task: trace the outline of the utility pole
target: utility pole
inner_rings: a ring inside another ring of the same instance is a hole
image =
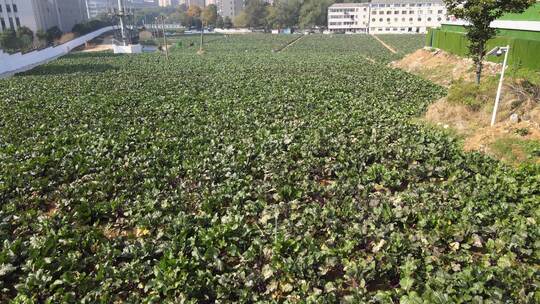
[[[204,51],[203,46],[204,40],[203,36],[204,30],[204,23],[201,17],[201,27],[200,44],[199,53],[201,53],[201,55]]]
[[[496,48],[488,53],[490,55],[494,55],[498,56],[502,55],[503,52],[504,54],[504,58],[501,73],[500,80],[498,86],[495,102],[490,125],[493,126],[496,122],[496,117],[501,96],[504,77],[505,72],[507,65],[508,56],[510,49],[510,45],[505,46],[507,47],[500,47]]]
[[[124,15],[125,17],[124,10],[122,0],[118,0],[118,9],[119,9],[118,13],[120,24],[121,34],[122,44],[125,46],[127,44],[127,40],[126,31],[124,23]]]
[[[164,42],[165,48],[166,59],[168,60],[169,58],[168,48],[166,36],[165,31],[164,16],[161,16],[162,30]]]

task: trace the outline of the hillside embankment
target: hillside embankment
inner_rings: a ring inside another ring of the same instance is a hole
[[[486,62],[482,81],[479,87],[474,82],[474,72],[472,60],[453,55],[440,50],[426,49],[420,49],[398,61],[391,63],[392,66],[405,70],[448,88],[449,95],[430,105],[421,121],[443,128],[452,130],[457,136],[463,139],[463,148],[468,151],[481,151],[512,165],[516,165],[536,163],[540,165],[540,71],[508,69],[505,78],[500,106],[497,116],[497,122],[494,126],[490,126],[490,122],[501,68],[499,64]]]

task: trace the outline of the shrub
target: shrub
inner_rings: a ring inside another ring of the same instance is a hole
[[[449,90],[447,98],[448,102],[466,106],[472,110],[477,111],[481,109],[483,105],[489,102],[495,98],[497,86],[497,77],[489,77],[480,85],[460,79],[452,84]]]

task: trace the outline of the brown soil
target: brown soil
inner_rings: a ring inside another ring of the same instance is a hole
[[[112,50],[112,45],[87,45],[89,46],[85,46],[85,48],[80,52],[96,52]]]
[[[499,139],[514,140],[540,141],[540,101],[521,91],[519,80],[506,78],[505,83],[495,126],[490,127],[491,114],[493,102],[488,101],[481,109],[474,110],[467,106],[449,102],[443,98],[430,105],[422,120],[429,123],[453,130],[460,136],[464,137],[464,151],[480,151],[494,156],[498,156],[489,147]],[[421,49],[396,62],[391,63],[392,66],[402,69],[449,88],[454,81],[461,79],[472,82],[475,78],[472,60],[453,55],[440,50],[433,51],[425,49]],[[484,75],[496,75],[500,70],[500,64],[486,62],[484,69]],[[512,148],[512,161],[508,161],[514,164],[527,158],[523,150]],[[520,123],[510,123],[509,118],[512,113],[518,114]],[[529,134],[522,136],[516,134],[518,129],[527,129]],[[535,158],[532,162],[539,162],[540,158]],[[488,100],[492,100],[492,96],[486,96]],[[508,160],[501,156],[502,161]]]
[[[453,80],[462,79],[469,81],[473,81],[475,77],[472,60],[456,56],[440,50],[431,51],[427,49],[420,49],[398,61],[391,63],[392,66],[396,67],[421,76],[443,86],[449,86]],[[494,75],[500,71],[500,65],[495,63],[486,62],[484,68],[484,75]]]
[[[492,127],[487,127],[481,128],[475,131],[474,134],[466,138],[464,145],[464,149],[467,151],[481,151],[489,153],[489,145],[494,143],[497,139],[504,138],[512,138],[526,140],[533,140],[540,141],[540,128],[538,124],[530,121],[524,121],[514,124],[507,122],[499,123]],[[516,133],[520,129],[527,129],[529,133],[525,135],[521,136]]]

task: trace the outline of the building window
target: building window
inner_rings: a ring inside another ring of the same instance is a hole
[[[377,20],[374,18],[372,18],[372,22],[375,22]]]
[[[432,20],[431,16],[430,18],[429,16],[427,19],[428,22]]]
[[[402,14],[407,14],[407,11],[402,11]]]
[[[383,22],[383,18],[380,18],[379,21],[382,22]]]
[[[412,16],[410,19],[409,17],[409,21],[412,22],[413,20]]]
[[[16,14],[18,11],[18,9],[16,4],[13,4],[13,10]]]
[[[4,18],[0,18],[0,22],[2,30],[4,31],[6,28],[6,24]]]
[[[399,14],[399,11],[394,11],[394,14]]]
[[[376,15],[377,13],[377,11],[373,11],[372,14],[372,15]]]
[[[10,27],[11,29],[15,29],[13,21],[13,19],[11,17],[7,20],[9,20]]]
[[[438,16],[437,21],[441,21],[442,19],[443,18],[439,17]]]
[[[422,21],[422,17],[421,19],[419,16],[418,21]]]
[[[3,11],[2,5],[0,3],[0,13],[4,12]]]
[[[9,4],[6,4],[6,10],[9,14],[11,12],[11,8]]]
[[[22,27],[21,26],[19,17],[16,17],[15,20],[17,27],[18,28]]]
[[[442,14],[443,12],[443,10],[438,10],[438,14]],[[1,11],[1,10],[0,9],[0,11]]]
[[[391,20],[391,18],[387,18],[387,22],[390,22]]]

